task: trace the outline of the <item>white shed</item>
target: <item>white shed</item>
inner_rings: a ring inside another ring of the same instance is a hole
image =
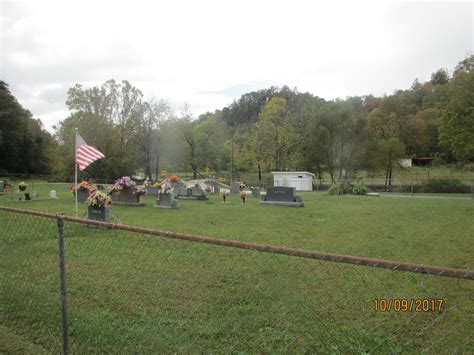
[[[312,191],[313,185],[313,180],[314,174],[307,172],[270,172],[273,176],[274,180],[274,186],[278,186],[295,187],[296,191]]]

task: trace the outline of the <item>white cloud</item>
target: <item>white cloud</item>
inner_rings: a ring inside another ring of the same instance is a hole
[[[329,99],[351,95],[381,94],[408,87],[414,79],[428,80],[431,73],[441,67],[451,68],[473,48],[473,16],[471,3],[348,2],[278,1],[147,1],[2,1],[0,6],[0,74],[23,105],[43,120],[48,128],[68,114],[64,103],[68,88],[77,83],[87,85],[99,85],[111,78],[129,81],[146,95],[168,99],[175,108],[188,101],[195,115],[221,108],[245,92],[239,92],[239,88],[253,90],[275,85],[287,85]]]

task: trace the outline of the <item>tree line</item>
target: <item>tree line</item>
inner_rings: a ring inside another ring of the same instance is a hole
[[[0,138],[0,161],[2,171],[16,172],[55,173],[71,177],[74,167],[74,128],[76,127],[87,142],[102,151],[107,158],[96,162],[86,169],[83,176],[111,179],[140,170],[148,176],[159,175],[160,170],[177,171],[192,171],[195,176],[206,167],[212,170],[232,172],[233,176],[250,171],[258,172],[259,176],[271,170],[308,170],[320,176],[326,172],[333,181],[345,177],[354,177],[361,169],[385,173],[387,183],[400,158],[429,156],[445,163],[474,163],[474,56],[470,55],[457,64],[451,76],[446,69],[437,70],[427,82],[414,81],[411,87],[382,97],[367,96],[328,100],[284,86],[280,88],[274,87],[244,94],[229,106],[194,118],[186,105],[179,114],[172,111],[168,102],[155,98],[145,100],[141,91],[126,81],[110,80],[100,86],[89,88],[77,85],[69,89],[66,104],[70,112],[69,116],[58,124],[53,135],[47,133],[28,111],[23,109],[9,92],[6,83],[1,83]]]

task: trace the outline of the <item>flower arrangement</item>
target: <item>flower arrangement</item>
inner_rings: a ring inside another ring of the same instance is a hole
[[[90,192],[96,190],[96,187],[92,185],[85,181],[81,181],[77,186],[72,186],[70,190],[73,194],[74,194],[77,189],[84,191],[86,190]]]
[[[27,187],[27,184],[23,181],[21,181],[18,186],[20,191],[24,191]]]
[[[206,193],[207,192],[210,192],[211,190],[211,188],[208,184],[205,188]]]
[[[161,184],[161,188],[160,193],[167,194],[171,193],[171,192],[173,188],[169,180],[164,180]]]
[[[159,181],[157,181],[153,186],[157,188],[157,189],[161,189],[162,185],[163,184]]]
[[[109,189],[108,193],[110,194],[114,192],[118,192],[123,190],[125,188],[130,188],[133,192],[133,194],[138,195],[147,194],[147,189],[143,186],[137,186],[136,183],[127,176],[125,176],[115,181],[114,185]]]
[[[221,192],[221,193],[223,200],[224,204],[226,202],[226,198],[229,196],[229,192],[228,191],[225,191]]]
[[[113,186],[109,192],[118,191],[124,190],[122,189],[126,187],[128,188],[132,188],[136,186],[136,183],[127,176],[125,176],[121,178],[117,180],[116,180]]]
[[[88,198],[87,198],[85,202],[88,206],[92,206],[98,208],[102,208],[111,204],[111,200],[110,197],[103,192],[95,190],[90,193],[90,194]]]
[[[240,195],[239,193],[241,200],[242,198],[242,203],[245,203],[246,193],[246,192],[242,190],[241,192],[240,190]]]
[[[152,184],[151,180],[147,179],[145,179],[144,182],[144,186],[147,187],[152,185]]]
[[[169,180],[172,182],[179,182],[180,180],[180,178],[178,176],[174,175],[173,175],[169,177]]]
[[[140,194],[146,195],[148,193],[147,189],[143,186],[139,186],[135,187],[135,188],[133,192],[133,194],[138,195],[142,195]]]

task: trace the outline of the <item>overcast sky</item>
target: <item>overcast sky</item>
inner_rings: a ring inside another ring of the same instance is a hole
[[[194,116],[225,107],[244,93],[270,87],[284,85],[328,99],[371,94],[378,96],[391,93],[396,89],[407,89],[417,77],[421,82],[429,80],[431,73],[440,68],[452,69],[473,50],[474,10],[472,2],[411,2],[377,1],[373,2],[285,1],[242,0],[236,1],[142,1],[138,0],[118,1],[50,1],[46,0],[16,1],[0,0],[0,80],[7,82],[20,103],[42,121],[48,129],[69,115],[65,105],[68,88],[78,83],[88,87],[101,84],[109,79],[126,80],[142,91],[146,99],[153,97],[168,100],[177,113],[187,101]]]

